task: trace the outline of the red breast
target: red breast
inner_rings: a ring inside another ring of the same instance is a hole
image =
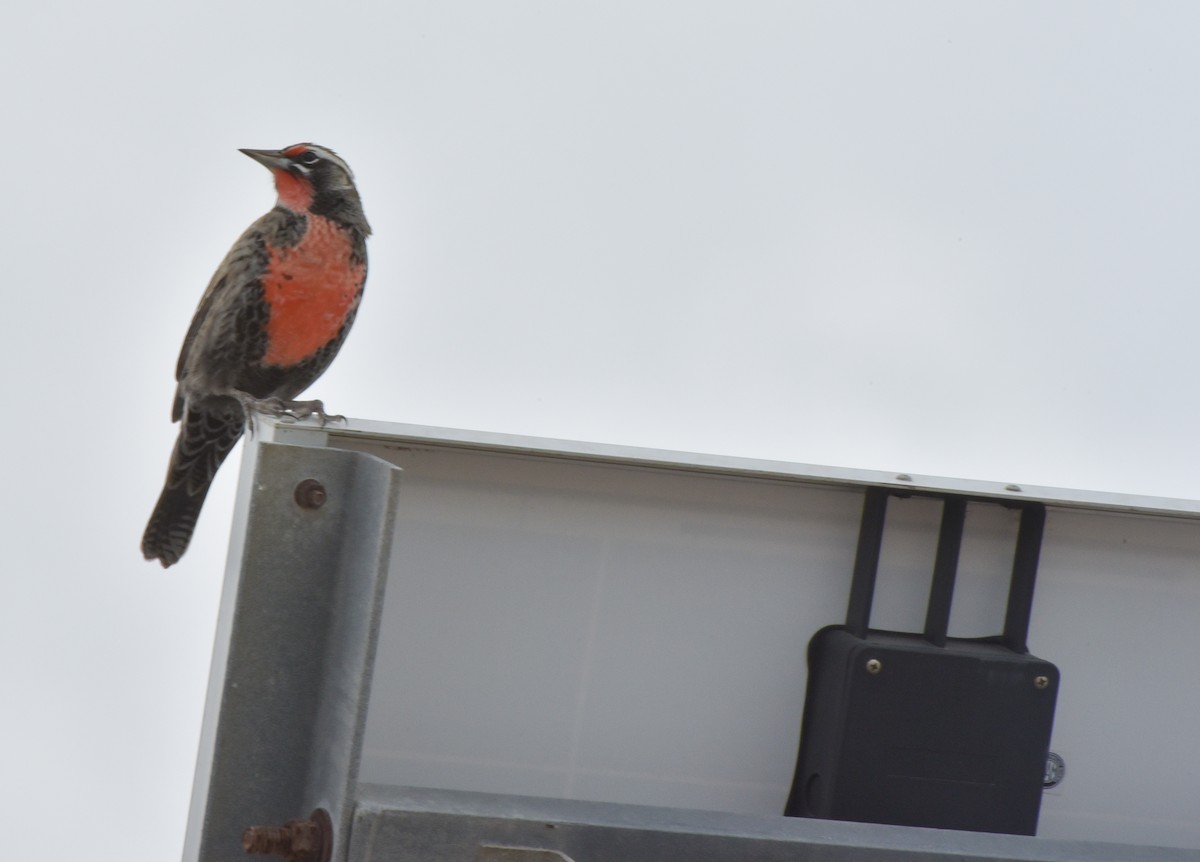
[[[309,213],[306,233],[297,245],[279,248],[268,248],[269,264],[262,280],[263,295],[269,309],[267,324],[267,349],[262,361],[268,365],[288,367],[308,359],[337,336],[359,301],[366,275],[365,263],[355,259],[353,241],[347,231],[327,218]]]

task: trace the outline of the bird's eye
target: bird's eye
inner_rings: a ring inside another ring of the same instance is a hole
[[[311,167],[320,161],[320,157],[315,153],[311,151],[306,151],[295,158],[297,162],[303,165]]]

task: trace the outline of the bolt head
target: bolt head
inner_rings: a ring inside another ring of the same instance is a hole
[[[1047,788],[1051,788],[1060,784],[1065,776],[1066,768],[1064,759],[1058,754],[1052,751],[1047,754],[1047,760],[1044,772],[1043,783],[1043,787]]]
[[[1050,683],[1049,677],[1042,675],[1040,675],[1035,678],[1034,683],[1035,688],[1039,689],[1044,689],[1048,687]]]
[[[877,674],[881,672],[882,668],[882,663],[878,659],[872,658],[865,663],[865,670],[871,674]]]
[[[327,493],[323,484],[317,480],[311,478],[303,480],[297,484],[294,493],[295,502],[302,508],[312,510],[320,508],[327,501]]]

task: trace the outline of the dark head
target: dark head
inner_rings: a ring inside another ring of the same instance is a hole
[[[312,143],[301,143],[279,150],[243,149],[239,151],[267,167],[273,174],[278,194],[278,205],[297,212],[321,215],[331,219],[366,236],[370,231],[354,181],[353,174],[347,163],[332,150]]]

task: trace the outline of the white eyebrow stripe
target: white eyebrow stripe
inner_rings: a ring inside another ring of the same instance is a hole
[[[352,179],[353,173],[348,164],[340,157],[336,153],[321,146],[313,144],[307,144],[309,151],[315,153],[320,157],[333,163],[341,167]]]

